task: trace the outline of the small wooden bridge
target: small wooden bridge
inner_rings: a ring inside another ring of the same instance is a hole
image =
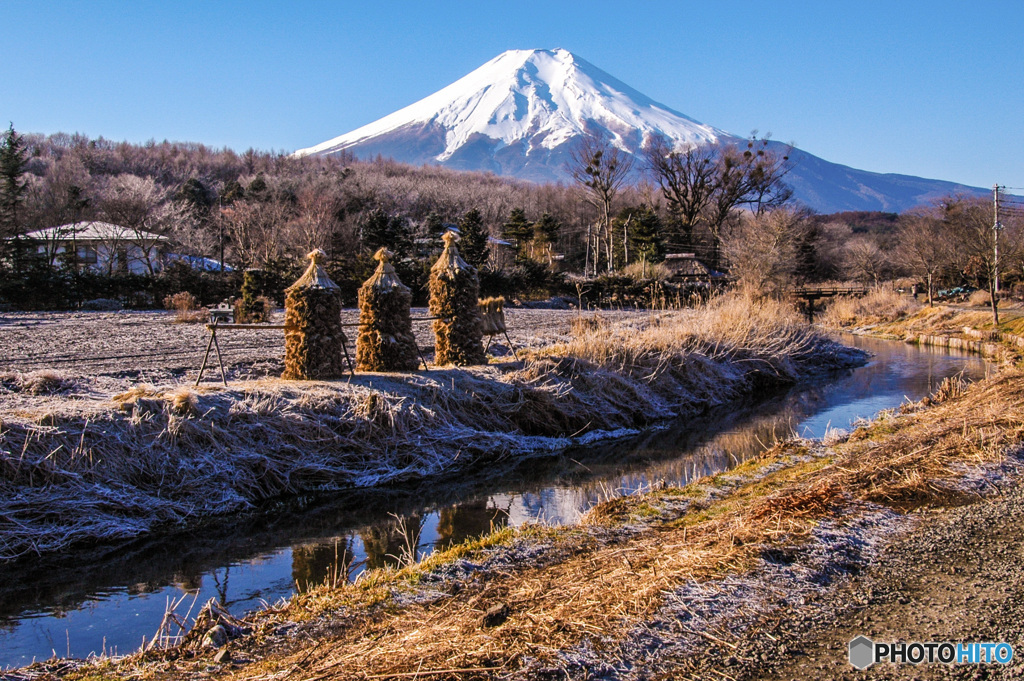
[[[800,287],[789,291],[793,297],[804,302],[804,310],[809,323],[813,324],[816,310],[815,303],[822,298],[829,298],[839,296],[847,296],[858,297],[866,295],[870,289],[866,287]]]

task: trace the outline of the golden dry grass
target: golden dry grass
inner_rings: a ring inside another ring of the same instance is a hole
[[[84,414],[72,400],[55,400],[34,413],[5,416],[0,434],[0,469],[12,472],[0,480],[0,514],[13,520],[0,536],[0,561],[34,551],[58,550],[77,540],[122,539],[201,516],[229,513],[270,497],[320,488],[373,485],[452,472],[460,467],[508,456],[525,456],[570,444],[570,437],[589,431],[644,427],[660,419],[701,411],[758,387],[792,382],[802,377],[856,363],[857,357],[776,304],[723,298],[702,310],[611,323],[599,319],[569,342],[530,352],[523,363],[396,375],[362,374],[349,381],[294,382],[273,379],[221,387],[136,386]]]
[[[286,652],[266,654],[254,640],[247,652],[260,661],[232,672],[232,679],[290,678],[299,680],[400,678],[495,679],[532,661],[557,662],[559,653],[583,644],[610,657],[620,653],[617,645],[632,627],[652,617],[676,586],[749,572],[772,547],[787,548],[813,539],[814,529],[824,521],[843,523],[879,504],[900,511],[921,506],[961,503],[974,495],[968,483],[973,472],[999,463],[1024,440],[1024,373],[1012,371],[968,388],[950,383],[937,394],[930,409],[920,405],[901,416],[889,416],[859,430],[833,448],[795,443],[780,444],[756,460],[683,489],[663,489],[643,496],[610,500],[592,510],[580,527],[561,529],[502,530],[498,539],[429,559],[429,565],[370,574],[364,581],[334,589],[327,587],[295,598],[288,608],[262,618],[264,625],[286,619],[327,622],[316,631],[317,641],[295,642]],[[422,581],[425,571],[456,559],[483,560],[482,549],[528,540],[544,547],[530,562],[510,562],[457,583]],[[507,618],[491,627],[483,623],[485,612],[503,604]],[[715,632],[696,632],[715,640]]]
[[[826,311],[818,318],[823,325],[836,328],[847,328],[857,326],[865,326],[896,321],[921,309],[922,304],[911,297],[885,288],[874,288],[865,297],[839,297],[828,303]]]
[[[175,323],[200,323],[207,319],[207,311],[199,305],[198,299],[192,294],[188,292],[180,292],[173,295],[165,296],[163,303],[165,308],[175,312]]]

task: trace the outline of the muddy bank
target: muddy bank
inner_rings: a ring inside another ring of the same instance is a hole
[[[61,549],[77,541],[122,539],[243,509],[268,498],[305,491],[364,487],[445,474],[505,457],[525,457],[642,428],[665,418],[696,413],[764,386],[780,385],[863,361],[863,355],[838,345],[777,305],[725,300],[701,311],[631,317],[619,323],[603,317],[578,326],[568,340],[530,351],[523,363],[500,363],[473,369],[438,369],[412,374],[362,374],[349,382],[286,382],[274,379],[234,383],[230,388],[138,385],[113,395],[87,380],[43,373],[7,375],[0,439],[0,559]]]

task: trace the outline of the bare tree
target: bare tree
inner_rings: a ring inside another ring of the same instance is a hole
[[[743,150],[736,146],[719,146],[717,153],[717,180],[710,200],[704,212],[704,220],[711,240],[712,264],[717,266],[722,238],[722,230],[738,207],[745,206],[756,214],[782,206],[792,197],[792,191],[782,180],[790,169],[788,152],[784,154],[772,152],[768,147],[768,140],[750,139]]]
[[[902,262],[914,275],[926,279],[928,305],[933,306],[935,280],[939,273],[953,264],[955,260],[955,248],[941,219],[931,212],[922,210],[909,213],[902,217],[897,239],[897,254]]]
[[[693,247],[697,241],[695,233],[699,226],[706,230],[712,251],[713,264],[717,264],[723,229],[733,216],[737,208],[744,206],[756,214],[785,205],[792,198],[792,191],[782,180],[791,168],[790,149],[780,152],[772,150],[767,139],[750,138],[743,148],[734,145],[712,144],[675,149],[663,136],[654,136],[648,142],[644,150],[647,164],[660,186],[684,246]]]
[[[730,265],[730,272],[742,290],[757,295],[778,295],[792,283],[798,260],[799,244],[809,228],[807,212],[784,208],[744,214],[725,233],[723,241],[723,252]]]
[[[599,233],[597,243],[603,238],[606,249],[607,270],[611,272],[614,268],[614,237],[611,227],[613,205],[616,194],[626,181],[632,169],[633,161],[632,157],[622,152],[610,142],[607,138],[595,135],[586,135],[570,149],[570,161],[566,168],[573,178],[584,190],[584,199],[599,211]],[[594,272],[597,272],[598,253],[596,248],[594,254]],[[590,241],[588,237],[588,262],[590,251]]]
[[[103,190],[99,200],[99,206],[102,216],[109,222],[126,230],[127,241],[136,248],[136,257],[143,263],[150,274],[155,273],[160,255],[158,247],[161,241],[184,216],[187,210],[181,205],[167,200],[167,192],[158,186],[151,177],[144,178],[129,174],[122,174],[112,179]],[[126,260],[121,266],[127,266],[127,259],[131,257],[122,247],[121,259]]]
[[[297,197],[297,215],[290,224],[291,228],[290,240],[294,249],[300,252],[308,252],[314,249],[319,249],[329,252],[333,235],[340,225],[339,216],[341,205],[339,198],[330,188],[322,185],[310,185],[299,190]]]
[[[882,280],[889,276],[892,270],[892,264],[887,252],[880,248],[876,240],[867,235],[856,235],[849,239],[843,247],[844,268],[848,276],[866,283],[877,285]]]
[[[979,286],[985,286],[989,289],[991,307],[994,323],[999,324],[997,282],[1003,268],[1001,264],[1014,258],[1020,251],[1020,227],[1014,220],[1004,224],[1008,229],[999,235],[994,228],[995,222],[992,203],[985,200],[960,197],[949,197],[940,203],[943,225],[952,238],[959,268],[964,275],[973,278]],[[999,256],[996,246],[998,238]]]
[[[280,203],[271,201],[266,202],[244,199],[222,208],[222,215],[233,237],[234,250],[241,266],[264,268],[283,253],[282,228],[289,218],[286,207]]]
[[[659,134],[651,137],[644,149],[644,154],[648,168],[656,178],[667,204],[673,227],[679,231],[683,247],[690,248],[694,243],[694,231],[710,202],[718,182],[717,146],[711,145],[693,145],[681,150],[675,149],[667,138]]]

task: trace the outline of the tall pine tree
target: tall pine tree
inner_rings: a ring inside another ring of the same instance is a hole
[[[464,213],[457,223],[461,234],[461,240],[459,244],[459,250],[463,258],[470,264],[479,269],[487,262],[490,254],[488,243],[488,233],[483,224],[483,219],[478,209],[474,208]]]
[[[22,178],[27,164],[26,154],[22,137],[18,135],[11,124],[0,143],[0,237],[16,236],[20,233],[21,219],[19,208],[25,198],[28,183]]]
[[[389,249],[393,252],[396,260],[410,256],[413,248],[412,232],[407,219],[397,215],[389,215],[384,209],[378,208],[370,212],[362,226],[361,239],[363,247],[369,251],[373,252],[382,247]]]
[[[519,260],[526,258],[526,248],[532,240],[534,236],[533,223],[527,220],[524,210],[521,208],[513,208],[508,219],[503,225],[502,233],[505,239],[512,241],[516,249],[516,259]]]
[[[448,229],[448,225],[442,220],[439,214],[435,212],[432,212],[427,215],[423,225],[424,236],[430,240],[430,246],[432,251],[444,247],[441,238],[444,233]]]
[[[633,213],[633,219],[629,225],[628,240],[633,251],[644,264],[642,273],[646,276],[648,263],[657,262],[663,259],[664,253],[664,246],[662,234],[662,223],[657,213],[648,205],[643,205]]]
[[[553,263],[553,254],[554,245],[556,244],[563,226],[557,219],[549,213],[545,212],[535,224],[535,241],[540,243],[543,247],[549,266]]]

